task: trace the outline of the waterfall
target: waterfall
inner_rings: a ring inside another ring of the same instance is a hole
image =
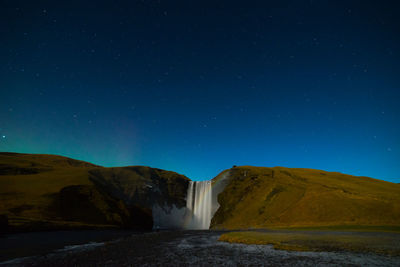
[[[197,182],[190,181],[187,194],[187,203],[186,207],[188,212],[189,220],[188,229],[209,229],[212,215],[211,216],[212,208],[212,194],[211,181],[207,181]]]
[[[187,201],[186,206],[188,210],[192,211],[193,209],[193,183],[191,180],[190,182],[187,193]]]

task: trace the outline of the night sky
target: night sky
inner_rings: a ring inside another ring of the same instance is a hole
[[[398,1],[167,1],[33,1],[1,0],[0,9],[0,151],[57,154],[87,161],[104,166],[144,165],[175,171],[196,180],[209,179],[233,165],[276,166],[313,168],[400,182],[400,18]]]

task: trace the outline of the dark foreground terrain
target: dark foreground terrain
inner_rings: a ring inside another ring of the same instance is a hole
[[[68,246],[63,249],[58,249],[51,252],[43,250],[36,256],[14,259],[1,262],[0,265],[55,266],[93,266],[97,265],[112,266],[148,266],[152,265],[169,266],[200,265],[200,266],[225,265],[235,266],[240,265],[305,266],[315,265],[325,266],[400,266],[400,257],[381,254],[362,252],[335,251],[327,252],[304,252],[276,250],[270,245],[256,245],[234,244],[217,241],[222,232],[216,231],[167,231],[165,232],[132,233],[111,241],[101,242],[96,238],[97,242],[79,246]],[[362,233],[363,235],[395,237],[397,243],[400,247],[400,233],[375,233]],[[61,234],[57,246],[65,238],[65,234]],[[0,239],[3,249],[5,239]],[[361,233],[350,233],[355,236]],[[24,248],[29,252],[28,245]],[[321,231],[320,235],[327,234]],[[55,238],[54,232],[52,238]],[[46,238],[45,234],[42,239]],[[9,251],[11,254],[12,247]]]

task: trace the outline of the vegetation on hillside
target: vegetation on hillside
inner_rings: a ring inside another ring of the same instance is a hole
[[[243,166],[230,169],[229,181],[223,192],[218,196],[219,208],[212,219],[211,228],[216,229],[234,229],[267,228],[273,226],[318,226],[341,225],[400,225],[400,185],[370,178],[352,176],[334,172],[328,172],[319,170],[276,167],[272,168]]]
[[[168,209],[173,206],[180,208],[185,207],[187,189],[189,178],[173,172],[141,166],[106,168],[81,161],[59,156],[9,153],[0,153],[0,232],[7,228],[12,231],[104,227],[125,227],[141,229],[151,229],[153,220],[152,215],[152,205]],[[282,227],[314,227],[363,226],[373,227],[378,226],[393,227],[400,226],[400,185],[370,178],[346,175],[339,173],[308,169],[298,169],[278,167],[270,168],[245,166],[235,167],[224,171],[213,180],[213,192],[217,192],[218,204],[213,209],[217,210],[211,222],[211,229],[240,229]]]
[[[354,233],[314,232],[306,232],[286,231],[287,232],[276,231],[264,232],[250,231],[244,232],[231,232],[220,235],[219,241],[234,243],[254,244],[263,245],[272,245],[275,249],[295,251],[341,251],[364,252],[383,254],[394,256],[400,256],[399,234],[389,235],[391,234],[381,235]]]
[[[178,206],[184,205],[188,178],[173,172],[138,166],[132,167],[106,168],[81,161],[59,156],[51,155],[23,154],[13,153],[0,153],[0,222],[1,230],[6,229],[13,231],[29,231],[42,230],[123,227],[139,229],[151,229],[153,225],[151,196],[147,191],[155,191],[159,201],[167,205],[173,203]],[[150,190],[154,186],[155,190]]]

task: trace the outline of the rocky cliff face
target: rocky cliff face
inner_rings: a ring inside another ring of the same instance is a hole
[[[189,179],[182,175],[173,172],[141,166],[135,166],[131,167],[93,169],[90,173],[90,180],[99,188],[116,198],[124,201],[129,206],[133,204],[152,211],[154,226],[158,228],[180,228],[182,227],[186,204],[186,196]]]
[[[107,193],[99,191],[96,186],[84,185],[73,185],[62,188],[57,197],[58,210],[60,211],[60,216],[66,221],[77,221],[92,224],[113,225],[117,225],[124,228],[131,228],[147,230],[151,230],[153,225],[151,210],[141,206],[133,204],[129,205],[125,204],[122,200],[113,197]]]
[[[133,166],[131,167],[107,168],[102,168],[94,169],[89,171],[90,179],[96,186],[129,204],[135,203],[135,204],[150,208],[154,205],[165,206],[176,206],[180,208],[186,206],[186,193],[189,179],[182,175],[173,172],[142,166]]]

